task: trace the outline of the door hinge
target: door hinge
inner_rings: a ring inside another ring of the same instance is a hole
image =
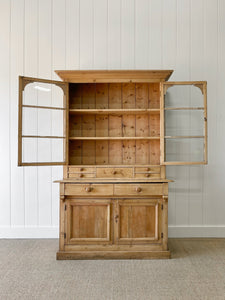
[[[67,208],[67,205],[65,204],[64,209],[66,212]]]
[[[64,239],[66,239],[66,233],[64,233]]]
[[[161,238],[163,238],[163,233],[161,233]]]
[[[163,204],[161,204],[161,210],[163,210]]]

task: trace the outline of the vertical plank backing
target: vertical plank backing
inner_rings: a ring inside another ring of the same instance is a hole
[[[71,114],[69,118],[69,135],[70,137],[74,137],[78,136],[76,137],[82,136],[82,131],[81,133],[82,126],[81,121],[82,123],[82,116],[78,115],[73,115]]]
[[[82,141],[70,141],[69,144],[69,164],[71,165],[75,164],[73,165],[81,164],[82,162]]]
[[[119,83],[111,83],[109,84],[108,97],[108,107],[111,109],[120,109],[121,107],[121,100],[122,102],[121,93],[121,84]],[[108,148],[109,155],[108,153],[109,158],[108,160],[109,164],[121,164],[122,162],[122,142],[120,141],[109,141],[109,150]],[[122,117],[121,115],[117,115],[115,116],[109,115],[108,134],[110,136],[118,136],[118,137],[122,136]]]
[[[160,107],[159,97],[160,97],[159,83],[150,83],[149,86],[149,108],[154,109],[159,109]]]
[[[111,109],[120,109],[122,107],[121,104],[121,83],[109,83],[108,92],[109,93],[108,98],[108,108]]]
[[[150,155],[150,164],[155,165],[159,165],[160,163],[160,141],[158,140],[152,140],[150,141],[149,142],[150,147],[149,145],[150,151],[149,149]]]
[[[83,164],[92,165],[96,163],[96,143],[97,142],[93,141],[84,140],[82,143],[82,162]]]
[[[82,84],[82,100],[81,98],[82,104],[82,108],[87,109],[87,108],[94,109],[96,106],[96,85],[92,83],[84,83],[86,84]]]
[[[109,154],[108,156],[109,150],[109,145],[108,141],[96,141],[96,164],[108,164],[109,162]]]
[[[122,83],[122,105],[124,109],[130,109],[135,108],[135,94],[136,90],[135,87],[135,83]],[[126,164],[134,164],[135,162],[136,146],[136,142],[133,140],[124,140],[122,145],[123,153],[123,163]],[[128,116],[124,115],[123,118],[123,133],[125,132],[126,136],[134,136],[135,134],[135,116]]]
[[[136,164],[149,164],[149,141],[147,140],[137,140],[136,143]]]
[[[96,127],[95,119],[95,115],[91,115],[91,114],[89,115],[83,115],[82,118],[82,137],[94,137],[95,135],[95,125]]]
[[[106,83],[96,83],[96,109],[104,109],[108,108],[108,84]]]
[[[149,117],[149,135],[155,137],[159,137],[160,135],[160,114],[156,113],[152,114],[150,114]]]
[[[80,84],[70,83],[69,86],[69,108],[74,109],[80,109],[82,107],[81,104],[81,98],[82,88],[82,84]]]
[[[136,108],[139,109],[147,109],[148,107],[148,83],[136,83]]]

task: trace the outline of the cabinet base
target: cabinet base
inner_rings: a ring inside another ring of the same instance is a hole
[[[171,258],[170,252],[169,250],[167,251],[101,251],[96,252],[94,251],[62,251],[57,252],[56,257],[57,260],[76,260],[97,259],[167,259]]]

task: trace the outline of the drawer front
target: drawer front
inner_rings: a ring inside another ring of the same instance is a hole
[[[68,176],[68,178],[79,178],[83,179],[88,178],[95,178],[95,174],[91,173],[69,173]]]
[[[135,183],[137,184],[115,184],[114,189],[114,194],[120,196],[132,196],[137,195],[141,196],[152,195],[152,196],[163,195],[163,184],[141,184]]]
[[[96,177],[99,178],[132,178],[133,172],[132,168],[97,168],[96,173]]]
[[[95,172],[95,168],[91,167],[69,167],[68,170],[69,173],[78,172],[88,172],[92,173],[92,172],[94,173]]]
[[[160,178],[160,174],[143,173],[136,173],[135,176],[135,178],[139,178],[150,179],[158,179]]]
[[[113,185],[111,184],[65,184],[65,195],[69,195],[74,196],[78,195],[83,196],[112,196],[113,194]]]
[[[160,173],[160,167],[136,167],[135,170],[136,173],[141,173],[139,172],[143,173],[141,172],[147,173],[145,172],[154,173]]]

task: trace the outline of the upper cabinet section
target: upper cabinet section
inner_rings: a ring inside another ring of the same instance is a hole
[[[161,118],[161,160],[160,158],[161,164],[168,165],[202,164],[207,164],[207,87],[206,82],[195,81],[191,82],[171,82],[161,83],[161,106],[160,110]]]
[[[156,82],[167,81],[171,75],[173,71],[171,70],[113,70],[107,71],[109,70],[87,70],[89,71],[84,70],[80,71],[68,70],[57,70],[56,73],[63,81],[73,83],[113,83],[118,82],[116,83],[123,82]]]
[[[19,112],[18,141],[18,165],[59,165],[66,164],[68,159],[66,154],[67,152],[67,136],[66,115],[68,111],[68,84],[58,81],[54,81],[25,77],[19,77]]]

